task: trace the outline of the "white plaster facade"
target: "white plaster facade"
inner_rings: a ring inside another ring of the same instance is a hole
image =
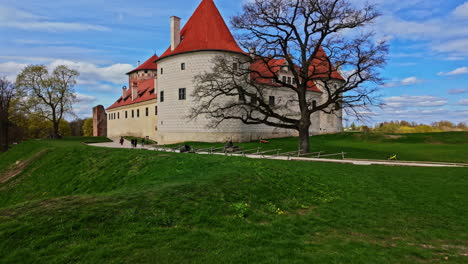
[[[168,144],[189,141],[218,142],[224,142],[230,139],[237,142],[256,140],[263,138],[272,138],[292,136],[298,136],[297,131],[261,125],[246,125],[239,121],[225,121],[215,128],[207,127],[211,121],[201,116],[193,120],[188,119],[191,110],[197,103],[192,95],[194,88],[193,78],[200,73],[212,71],[214,58],[220,55],[237,57],[242,55],[219,51],[199,51],[179,54],[162,59],[158,61],[159,74],[157,79],[158,109],[159,107],[157,141],[161,144]],[[309,134],[334,133],[342,131],[341,114],[335,115],[320,113],[314,113],[311,118],[312,124]],[[279,102],[292,94],[288,89],[275,88],[271,90],[270,94]],[[321,93],[310,92],[311,100],[321,101]],[[186,96],[185,100],[179,100],[179,91],[181,87],[185,89]],[[288,112],[299,113],[298,107],[291,105]],[[182,70],[181,64],[185,64],[185,70]],[[161,91],[164,98],[161,103]]]
[[[117,138],[123,136],[131,136],[143,138],[149,137],[151,139],[156,139],[157,135],[157,123],[158,119],[156,114],[157,108],[155,100],[148,101],[139,103],[120,107],[107,110],[107,115],[108,137],[113,138]],[[148,116],[146,114],[148,110]]]

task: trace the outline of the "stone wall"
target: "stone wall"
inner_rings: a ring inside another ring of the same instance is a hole
[[[93,108],[93,136],[107,136],[107,117],[106,112],[103,106],[99,105]]]

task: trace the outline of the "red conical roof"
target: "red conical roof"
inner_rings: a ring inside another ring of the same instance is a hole
[[[155,54],[142,64],[136,68],[126,74],[134,73],[133,72],[141,70],[157,70],[157,63],[154,62],[158,59],[158,56]]]
[[[238,45],[231,33],[213,0],[202,0],[201,4],[198,7],[181,31],[181,43],[172,52],[170,46],[167,51],[160,56],[160,59],[169,56],[186,52],[204,50],[218,50],[236,52],[246,54]]]

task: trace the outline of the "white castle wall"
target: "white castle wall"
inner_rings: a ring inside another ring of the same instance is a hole
[[[157,81],[158,92],[158,98],[160,97],[160,92],[164,90],[164,103],[158,100],[159,114],[157,124],[158,128],[157,141],[161,144],[167,144],[188,141],[221,142],[231,139],[234,141],[245,141],[256,140],[260,138],[269,138],[293,136],[297,136],[297,131],[271,127],[264,125],[245,125],[239,121],[231,120],[223,122],[216,128],[208,128],[210,121],[203,117],[199,117],[194,120],[189,120],[188,116],[191,110],[197,103],[192,96],[194,89],[193,79],[197,75],[203,72],[211,72],[213,65],[212,61],[216,56],[229,54],[232,56],[243,56],[241,55],[216,51],[200,51],[189,53],[181,54],[162,59],[158,63],[159,73]],[[321,123],[323,119],[319,113],[314,113],[311,118],[312,124],[310,131],[311,134],[317,134],[321,133]],[[284,100],[291,92],[285,89],[272,89],[271,94],[275,96],[277,100]],[[186,100],[179,100],[178,96],[179,88],[186,88]],[[310,96],[317,100],[320,100],[320,94],[311,92]],[[185,63],[185,70],[181,70],[181,63]],[[291,109],[298,109],[296,106],[290,105]],[[327,131],[332,129],[326,127]],[[334,124],[338,120],[333,120]]]

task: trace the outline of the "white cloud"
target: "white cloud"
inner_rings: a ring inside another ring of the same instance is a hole
[[[67,60],[54,60],[49,66],[50,68],[54,68],[59,65],[65,65],[77,70],[80,74],[79,79],[83,81],[103,81],[115,84],[119,84],[127,82],[128,77],[124,74],[134,68],[131,64],[115,64],[108,66],[100,67],[95,64],[86,62],[78,62]]]
[[[458,104],[461,105],[468,105],[468,99],[463,99],[459,101]]]
[[[3,63],[0,63],[0,77],[5,76],[6,76],[7,79],[11,81],[15,81],[16,80],[16,76],[23,68],[27,66],[27,64],[12,62],[7,62]]]
[[[463,17],[468,17],[468,2],[465,2],[465,3],[459,6],[454,10],[453,14],[458,17],[465,18]]]
[[[413,76],[414,77],[410,77],[399,80],[395,80],[384,84],[384,87],[396,87],[407,86],[420,83],[424,81],[419,79],[418,78]]]
[[[75,94],[77,99],[80,103],[92,103],[96,101],[98,99],[94,96],[92,96],[80,93],[77,93]]]
[[[439,72],[438,75],[443,76],[459,75],[464,74],[468,74],[468,67],[462,67],[458,68],[452,71],[446,73],[442,72]]]
[[[384,102],[386,107],[391,108],[396,108],[403,109],[413,107],[438,107],[446,105],[449,101],[447,99],[433,96],[415,96],[403,95],[401,96],[397,96],[384,98]]]
[[[33,31],[46,31],[53,32],[76,31],[86,31],[90,30],[97,31],[107,31],[111,29],[103,26],[84,23],[64,22],[51,21],[51,20],[45,17],[40,16],[18,9],[0,6],[0,27],[6,27],[19,29]]]
[[[451,89],[447,92],[450,94],[461,94],[468,93],[468,89]]]

